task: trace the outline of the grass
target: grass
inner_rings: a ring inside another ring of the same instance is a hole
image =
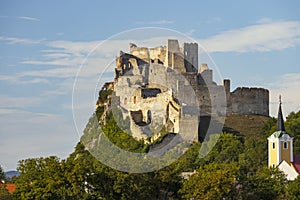
[[[227,116],[225,120],[225,124],[223,128],[224,132],[231,132],[244,136],[245,138],[262,139],[263,137],[264,136],[260,135],[261,130],[264,125],[264,123],[271,117],[259,115],[250,115],[230,114],[232,115]]]

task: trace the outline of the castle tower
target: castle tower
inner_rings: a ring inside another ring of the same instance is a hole
[[[198,68],[198,44],[196,43],[184,43],[183,48],[184,59],[184,63],[186,70],[186,72],[197,72]]]
[[[279,106],[277,122],[276,130],[272,135],[268,137],[268,166],[271,167],[277,167],[282,161],[286,161],[290,165],[293,161],[293,138],[286,132],[282,113],[281,102],[281,97],[279,97]]]
[[[167,40],[166,55],[165,62],[165,66],[169,67],[181,73],[187,72],[186,71],[186,69],[184,67],[184,58],[180,49],[178,40],[173,39],[169,39]]]

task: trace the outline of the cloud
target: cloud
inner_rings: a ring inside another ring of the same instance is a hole
[[[32,21],[39,21],[41,20],[33,17],[25,16],[19,16],[21,17],[17,17],[20,19]]]
[[[283,111],[285,116],[287,116],[290,112],[295,111],[297,111],[296,112],[300,110],[300,95],[299,91],[300,81],[300,73],[289,73],[276,78],[277,82],[270,83],[266,86],[270,89],[270,113],[272,116],[276,116],[278,108],[278,100],[280,94],[282,96],[283,106]]]
[[[280,50],[293,47],[300,44],[300,22],[294,21],[284,21],[274,22],[267,18],[263,18],[257,22],[257,24],[237,29],[229,30],[206,39],[198,39],[199,43],[205,47],[210,52],[251,52],[256,51],[260,52],[265,51]],[[164,44],[167,38],[175,38],[168,35],[165,36],[148,38],[145,43],[144,39],[126,39],[102,40],[82,42],[64,41],[65,40],[52,41],[45,43],[48,49],[42,50],[43,54],[40,58],[28,60],[24,60],[21,64],[40,65],[47,65],[71,67],[72,68],[81,66],[82,63],[89,54],[91,56],[87,59],[91,62],[98,63],[98,66],[104,67],[115,58],[117,52],[121,50],[128,52],[128,43],[133,42],[140,43],[145,46],[151,46],[151,44],[155,44],[159,45]],[[74,75],[74,69],[56,69],[48,71],[46,70],[44,74],[48,73],[53,75],[56,74],[60,77],[66,76],[66,72]],[[26,39],[6,38],[0,37],[0,40],[6,40],[12,43],[16,43],[20,42],[27,43],[34,43],[34,41],[27,41]],[[154,24],[173,23],[173,21],[163,20],[147,22],[140,22],[143,23]],[[220,21],[220,18],[213,18],[212,21]],[[193,34],[194,30],[192,30],[187,34]],[[32,75],[39,74],[35,70]],[[62,71],[61,75],[57,74]]]
[[[127,52],[129,51],[129,43],[133,42],[139,45],[147,46],[149,47],[164,44],[167,38],[174,38],[171,36],[166,36],[164,37],[158,37],[147,39],[146,41],[141,39],[125,39],[107,40],[103,40],[84,42],[62,41],[53,41],[46,43],[48,49],[42,50],[42,54],[39,58],[21,61],[22,64],[35,65],[44,65],[55,66],[55,68],[40,70],[28,71],[18,74],[22,77],[47,77],[66,78],[75,77],[80,68],[80,77],[86,77],[97,76],[108,70],[106,68],[109,64],[109,71],[113,71],[114,66],[110,66],[112,62],[114,62],[117,55],[120,50]]]
[[[300,21],[285,21],[273,22],[266,19],[262,19],[259,24],[249,26],[243,28],[226,31],[219,34],[206,39],[200,39],[200,44],[204,46],[210,52],[253,52],[255,51],[260,52],[276,50],[281,50],[289,48],[294,47],[300,43]]]
[[[40,40],[35,40],[24,38],[8,37],[6,37],[0,36],[0,41],[7,41],[7,44],[20,44],[29,45],[38,44],[42,42],[43,40],[44,42],[44,39]]]
[[[44,84],[48,84],[50,83],[47,79],[43,78],[32,78],[27,80],[23,80],[21,76],[19,74],[17,75],[0,75],[0,81],[6,81],[13,84],[39,84],[43,83]]]
[[[36,106],[41,104],[41,99],[37,97],[14,97],[6,95],[0,94],[0,100],[1,98],[0,104],[0,108],[8,109],[9,108],[23,108],[21,109],[28,107]],[[6,112],[8,111],[3,110]],[[2,114],[1,112],[0,114]]]

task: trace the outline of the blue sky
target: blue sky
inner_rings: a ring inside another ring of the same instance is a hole
[[[33,157],[56,155],[62,158],[67,157],[73,150],[79,139],[73,120],[72,105],[72,93],[74,80],[81,64],[91,50],[111,36],[130,29],[146,27],[158,27],[176,30],[196,39],[205,47],[214,61],[217,65],[222,77],[231,79],[233,91],[238,86],[264,87],[269,89],[271,101],[270,111],[273,116],[276,112],[278,95],[283,94],[283,108],[285,116],[292,111],[298,111],[300,107],[300,97],[299,93],[300,79],[300,26],[299,1],[188,1],[134,1],[11,1],[0,2],[0,127],[0,164],[7,170],[15,169],[18,160]],[[116,57],[123,46],[114,45],[112,40],[108,47],[97,55],[107,61],[108,56]],[[99,65],[95,72],[86,70],[86,77],[92,73],[97,74],[104,70],[104,66]],[[89,113],[93,108],[93,102],[89,108],[84,107],[78,108],[78,112]],[[83,84],[81,89],[87,93],[88,89],[95,90],[93,85],[91,89],[88,84]],[[88,120],[84,114],[80,122],[84,123]],[[130,41],[125,41],[125,46]]]

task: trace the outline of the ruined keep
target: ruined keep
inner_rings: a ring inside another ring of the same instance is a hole
[[[269,115],[269,93],[267,89],[261,88],[238,88],[231,92],[229,79],[223,80],[223,85],[216,84],[213,80],[213,72],[204,62],[198,67],[198,43],[185,43],[180,47],[178,41],[169,39],[166,45],[153,48],[141,47],[131,43],[129,54],[121,51],[116,60],[115,74],[114,81],[114,101],[118,103],[118,107],[122,110],[122,115],[123,119],[129,119],[129,123],[130,131],[135,138],[140,139],[150,138],[154,141],[159,135],[152,134],[164,128],[169,132],[176,133],[187,133],[186,137],[191,140],[199,139],[198,135],[201,117],[217,115],[234,114],[246,114]]]

